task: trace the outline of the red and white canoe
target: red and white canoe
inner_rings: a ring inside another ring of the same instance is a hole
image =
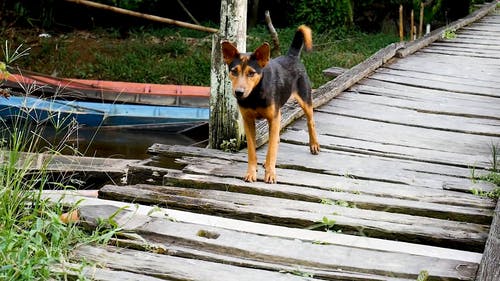
[[[152,105],[208,107],[210,92],[210,88],[201,86],[171,85],[129,82],[62,78],[55,77],[37,74],[12,74],[7,77],[2,77],[0,74],[0,79],[5,79],[4,86],[15,89],[28,89],[37,90],[32,95],[55,96],[59,98],[70,98],[82,100]]]

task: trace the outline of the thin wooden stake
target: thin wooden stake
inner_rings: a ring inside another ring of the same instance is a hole
[[[419,35],[418,33],[419,38],[422,37],[423,33],[423,26],[424,10],[425,5],[422,1],[420,9],[419,27]]]
[[[403,5],[401,4],[399,8],[399,30],[400,42],[404,41],[404,37],[403,22]]]
[[[412,8],[410,18],[410,41],[412,41],[416,38],[414,38],[415,33],[414,18],[414,11]]]

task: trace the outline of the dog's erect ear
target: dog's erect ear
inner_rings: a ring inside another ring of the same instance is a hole
[[[235,57],[239,56],[239,53],[236,47],[231,43],[227,41],[223,41],[221,44],[222,51],[223,55],[224,62],[228,65],[233,61]]]
[[[268,43],[264,43],[254,51],[253,55],[256,59],[257,60],[260,67],[265,67],[269,61],[270,59],[270,47]]]

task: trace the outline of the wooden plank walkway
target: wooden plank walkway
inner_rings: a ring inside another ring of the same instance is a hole
[[[306,121],[300,118],[282,132],[277,165],[278,185],[262,183],[263,169],[259,171],[259,183],[245,183],[241,179],[246,168],[246,152],[229,153],[207,149],[156,144],[149,150],[155,157],[130,166],[126,186],[107,185],[99,190],[99,198],[87,198],[80,203],[79,214],[89,227],[94,228],[100,219],[112,217],[115,224],[123,228],[123,233],[108,246],[83,246],[75,249],[73,263],[87,260],[97,262],[101,267],[85,268],[84,274],[100,280],[301,280],[414,280],[426,271],[430,280],[476,280],[497,280],[500,275],[498,240],[500,214],[497,200],[471,194],[472,189],[491,191],[496,186],[470,178],[488,174],[492,164],[492,146],[500,146],[500,16],[498,8],[482,19],[457,31],[455,39],[441,39],[404,58],[393,58],[335,98],[315,110],[316,125],[323,151],[318,155],[308,154]],[[85,196],[67,194],[63,199],[75,203]],[[258,151],[259,160],[264,160],[267,148],[264,144]],[[46,196],[55,200],[61,195],[56,192],[47,192]]]

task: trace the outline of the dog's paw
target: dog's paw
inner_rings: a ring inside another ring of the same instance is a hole
[[[256,182],[257,180],[257,175],[256,171],[247,171],[246,175],[244,177],[244,181],[247,182]]]
[[[318,155],[320,151],[320,147],[319,143],[313,143],[315,144],[310,144],[310,150],[311,154],[317,155],[317,153]]]
[[[268,169],[270,170],[266,170],[265,175],[264,181],[267,183],[272,184],[277,182],[276,179],[276,173],[274,169]]]

